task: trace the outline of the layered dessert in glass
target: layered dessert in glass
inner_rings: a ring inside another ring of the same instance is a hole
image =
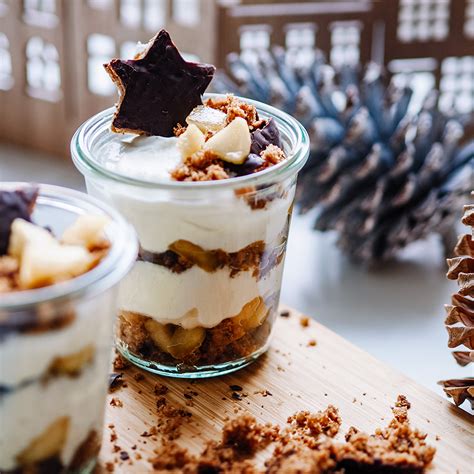
[[[160,31],[133,60],[113,60],[105,67],[121,93],[117,107],[100,113],[82,125],[73,138],[71,147],[74,163],[85,176],[88,192],[117,208],[135,227],[140,243],[137,261],[120,288],[116,343],[120,352],[134,363],[156,373],[181,377],[211,376],[229,372],[248,364],[266,350],[278,305],[286,243],[294,198],[296,178],[308,155],[308,138],[302,126],[291,117],[267,105],[232,96],[204,94],[214,72],[214,66],[185,62],[165,31]]]
[[[100,446],[112,344],[113,322],[116,312],[117,284],[135,260],[137,247],[134,231],[116,211],[81,193],[53,186],[35,186],[19,183],[0,183],[0,473],[37,473],[92,472]]]

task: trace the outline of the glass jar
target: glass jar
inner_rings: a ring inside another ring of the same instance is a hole
[[[288,230],[292,212],[297,174],[306,161],[309,150],[309,139],[302,125],[290,116],[270,106],[244,99],[255,105],[261,118],[273,118],[279,127],[283,148],[287,156],[285,161],[259,173],[220,181],[180,182],[169,180],[141,180],[120,174],[108,167],[104,156],[111,154],[122,138],[109,130],[114,109],[108,109],[91,118],[80,127],[72,139],[71,148],[74,163],[85,177],[88,192],[118,209],[135,226],[140,242],[139,255],[136,264],[121,286],[119,297],[119,320],[116,332],[116,346],[123,356],[142,368],[163,375],[192,378],[213,376],[231,372],[247,365],[267,350],[273,324],[277,313]]]
[[[82,193],[55,186],[40,185],[39,194],[32,218],[36,224],[51,228],[55,235],[59,235],[79,216],[85,214],[106,215],[111,221],[107,228],[107,236],[111,244],[108,253],[96,267],[79,277],[43,288],[0,294],[0,472],[62,472],[91,472],[94,466],[102,437],[103,419],[110,369],[113,327],[116,311],[117,285],[136,259],[137,251],[136,237],[132,227],[113,209]],[[0,189],[15,189],[29,185],[25,183],[0,183]]]

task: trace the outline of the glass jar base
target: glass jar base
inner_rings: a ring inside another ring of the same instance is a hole
[[[180,366],[173,366],[161,364],[157,362],[149,361],[143,359],[130,352],[126,346],[117,340],[116,347],[122,356],[136,366],[149,372],[159,375],[167,377],[189,379],[194,379],[209,378],[221,376],[237,371],[249,365],[267,351],[269,347],[269,341],[259,349],[251,354],[242,358],[218,364],[180,368]]]

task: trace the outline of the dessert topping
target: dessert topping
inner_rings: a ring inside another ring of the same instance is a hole
[[[78,217],[76,221],[69,227],[65,230],[61,238],[62,244],[77,245],[87,248],[90,251],[109,247],[109,242],[104,232],[104,229],[109,221],[107,217],[102,215],[83,215]]]
[[[0,191],[0,255],[6,254],[10,237],[11,225],[16,218],[20,218],[29,221],[38,195],[38,188],[33,186],[25,189],[20,189],[12,191]]]
[[[224,97],[213,97],[209,98],[205,101],[205,105],[212,108],[220,111],[226,114],[227,119],[226,120],[228,124],[238,117],[244,118],[247,122],[249,127],[253,129],[258,128],[263,123],[258,117],[257,111],[254,105],[247,103],[236,97],[230,94]]]
[[[198,126],[194,124],[190,124],[183,133],[179,136],[178,140],[177,145],[181,152],[183,158],[189,157],[203,148],[205,141],[205,136],[201,130]]]
[[[147,47],[132,60],[114,59],[104,67],[119,89],[120,97],[112,123],[112,132],[131,133],[169,137],[178,136],[177,146],[183,159],[170,173],[172,179],[179,181],[201,181],[218,180],[241,176],[261,171],[280,162],[285,158],[277,125],[273,119],[260,119],[255,106],[231,95],[208,98],[203,105],[201,96],[212,79],[215,70],[214,66],[187,62],[182,58],[166,31],[162,30],[148,43]]]
[[[45,286],[73,278],[86,272],[95,266],[104,255],[109,244],[104,233],[104,229],[109,220],[103,216],[82,216],[64,232],[61,242],[49,231],[22,218],[17,218],[12,221],[9,231],[9,239],[6,256],[2,257],[2,266],[0,292],[31,289]]]
[[[211,81],[215,70],[214,66],[210,65],[190,62],[185,61],[173,43],[169,35],[165,30],[161,30],[148,44],[145,50],[132,60],[126,60],[114,59],[104,66],[106,70],[119,89],[120,97],[112,124],[112,131],[120,133],[131,133],[151,135],[172,136],[174,127],[179,123],[184,124],[187,116],[198,105],[202,104],[201,96]]]
[[[212,132],[216,132],[224,128],[227,123],[227,115],[222,111],[207,106],[199,105],[193,109],[186,119],[187,124],[190,125],[195,124],[203,133]]]
[[[269,145],[273,145],[281,149],[281,143],[279,131],[274,119],[270,118],[268,121],[264,123],[263,127],[256,130],[252,132],[251,137],[251,153],[258,155],[266,149]]]
[[[211,151],[224,161],[234,164],[240,164],[244,163],[250,152],[251,142],[249,130],[247,123],[242,117],[236,117],[231,123],[211,137],[205,144],[204,148]]]
[[[93,266],[94,258],[85,247],[61,244],[50,234],[42,228],[18,218],[13,222],[11,239],[14,243],[15,250],[19,249],[18,257],[20,262],[19,275],[19,284],[21,288],[27,289],[45,286],[74,277],[86,272]],[[14,242],[22,242],[18,245]]]

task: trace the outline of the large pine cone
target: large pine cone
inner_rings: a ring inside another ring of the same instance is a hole
[[[449,335],[448,348],[457,348],[463,345],[467,350],[459,350],[451,352],[460,366],[468,366],[474,362],[474,242],[473,238],[474,228],[474,205],[466,205],[464,209],[463,224],[472,228],[471,233],[462,235],[459,239],[454,250],[455,257],[447,260],[449,269],[447,275],[448,279],[457,280],[459,288],[458,292],[452,296],[451,304],[446,306],[446,315],[445,324]],[[474,377],[468,377],[463,379],[455,379],[445,380],[440,382],[448,396],[452,397],[456,405],[460,405],[468,398],[474,410]]]
[[[433,90],[417,113],[409,113],[412,96],[411,88],[386,79],[382,67],[370,63],[361,76],[357,68],[346,66],[337,72],[325,63],[323,56],[319,51],[307,65],[289,65],[282,49],[262,53],[251,60],[234,54],[229,55],[229,75],[219,74],[213,86],[219,91],[229,91],[269,103],[287,111],[301,121],[310,134],[312,153],[300,179],[299,194],[300,209],[303,213],[317,206],[318,212],[314,228],[322,231],[337,230],[339,246],[353,259],[369,263],[389,258],[406,245],[433,232],[439,233],[451,247],[457,211],[466,200],[466,193],[472,190],[472,160],[474,156],[474,142],[461,147],[464,136],[464,123],[468,119],[444,114],[438,108],[438,94]]]

